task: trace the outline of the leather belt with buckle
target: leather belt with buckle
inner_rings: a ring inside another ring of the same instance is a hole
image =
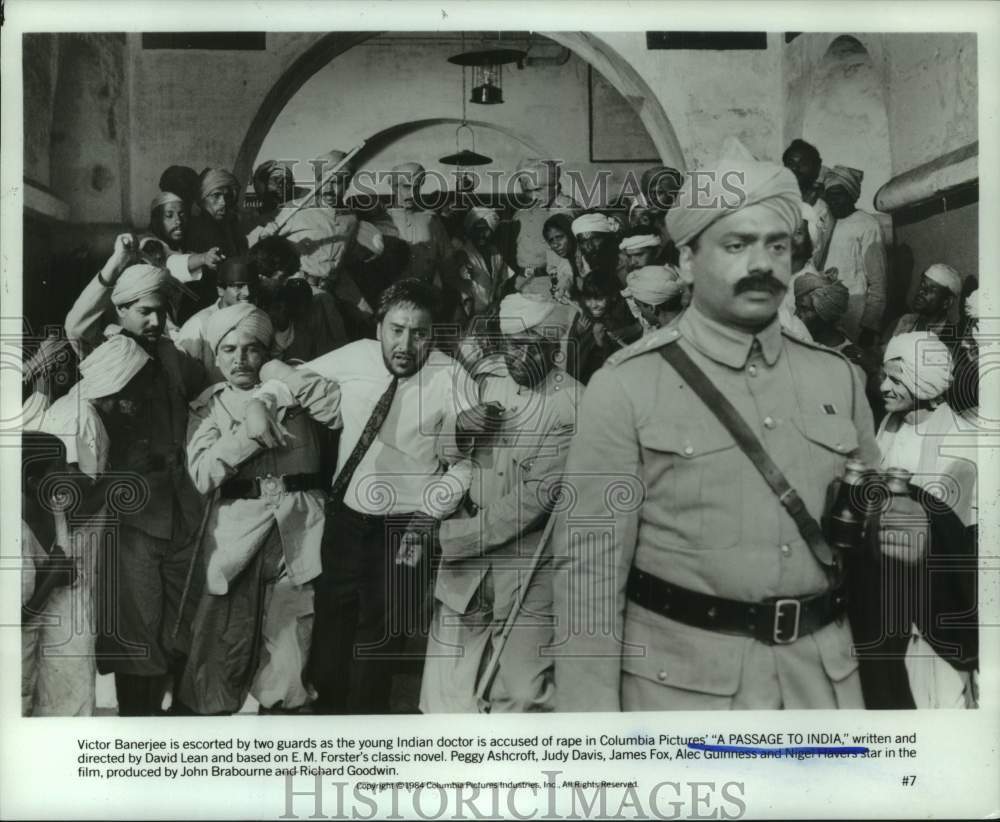
[[[627,596],[634,603],[667,618],[702,629],[751,637],[769,645],[789,644],[824,627],[845,613],[847,602],[846,588],[841,588],[802,598],[780,597],[757,603],[726,599],[684,588],[633,567],[628,578]]]
[[[308,490],[321,489],[324,484],[320,472],[283,475],[268,475],[249,478],[233,478],[221,484],[220,493],[221,499],[248,499],[275,498],[282,494]]]

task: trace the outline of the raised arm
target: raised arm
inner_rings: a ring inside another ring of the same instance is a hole
[[[112,307],[111,294],[117,279],[132,260],[135,241],[131,234],[125,233],[116,237],[112,254],[96,277],[86,286],[72,306],[66,317],[65,326],[67,337],[79,356],[83,357],[94,347],[102,341],[101,333],[105,314]]]

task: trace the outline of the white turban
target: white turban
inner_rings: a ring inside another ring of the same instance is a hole
[[[468,234],[474,226],[480,220],[485,221],[491,230],[495,230],[500,221],[499,215],[496,210],[490,208],[478,207],[473,207],[467,213],[464,219],[464,229]]]
[[[575,236],[579,236],[585,233],[614,233],[613,225],[606,215],[599,213],[582,214],[572,222],[571,228],[572,232]]]
[[[183,198],[173,192],[167,191],[162,191],[155,196],[151,202],[150,211],[154,210],[158,207],[173,203],[183,204]]]
[[[123,334],[116,334],[94,349],[80,364],[81,380],[79,384],[79,396],[84,399],[98,399],[118,393],[125,387],[150,359],[149,355],[135,339]]]
[[[753,205],[762,205],[776,212],[792,234],[802,220],[801,196],[795,176],[790,170],[779,164],[756,160],[737,138],[729,137],[715,165],[687,176],[676,197],[676,203],[666,216],[666,227],[670,236],[678,247],[686,245],[714,222],[743,208]]]
[[[650,234],[648,235],[637,235],[626,237],[622,240],[618,249],[627,253],[645,248],[659,247],[661,244],[661,238],[655,235]]]
[[[176,290],[177,284],[166,269],[147,264],[136,264],[125,269],[115,283],[111,296],[112,304],[116,306],[126,305],[155,293],[163,293],[170,297],[170,292]]]
[[[527,295],[519,293],[513,293],[504,298],[500,304],[499,317],[499,325],[501,333],[507,335],[518,334],[542,325],[558,309],[562,307],[562,303],[540,295]],[[562,325],[553,322],[552,325]]]
[[[629,273],[627,277],[627,287],[621,292],[623,296],[654,306],[662,304],[682,295],[685,287],[674,270],[663,266],[650,265],[642,267]]]
[[[939,263],[931,265],[925,272],[923,276],[936,283],[948,289],[954,296],[960,297],[962,289],[962,277],[960,273],[949,265]]]
[[[266,312],[248,303],[238,303],[219,310],[213,314],[208,324],[206,336],[212,351],[216,352],[219,345],[228,333],[238,328],[246,331],[266,348],[270,348],[274,334],[272,323]]]
[[[934,333],[924,332],[909,332],[892,337],[888,342],[883,359],[884,363],[896,362],[901,368],[904,382],[918,400],[932,400],[941,396],[950,386],[952,379],[952,361],[949,349]]]

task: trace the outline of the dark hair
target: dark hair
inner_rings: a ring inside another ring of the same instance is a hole
[[[606,298],[613,303],[620,296],[621,286],[617,276],[612,273],[596,270],[591,272],[584,278],[579,286],[574,285],[571,291],[571,298],[578,300],[589,298]]]
[[[162,204],[151,209],[150,216],[149,232],[165,244],[170,249],[176,251],[181,249],[171,240],[164,230],[163,225],[163,215],[167,204]],[[190,216],[190,209],[187,201],[183,201],[182,207],[186,215]]]
[[[794,151],[798,151],[802,153],[816,165],[817,169],[821,166],[821,157],[817,148],[811,144],[801,139],[795,138],[783,152],[782,158],[783,162],[787,161],[788,156]]]
[[[247,262],[252,271],[256,273],[259,278],[271,278],[276,272],[281,271],[288,275],[298,273],[300,266],[300,258],[291,242],[285,237],[275,235],[258,241],[247,253]]]
[[[172,165],[163,172],[159,181],[159,190],[173,193],[181,197],[187,204],[197,200],[200,187],[199,174],[192,168],[185,166]]]
[[[418,278],[405,278],[394,283],[385,289],[380,296],[379,303],[376,313],[376,322],[381,323],[390,310],[401,305],[411,306],[427,311],[435,321],[438,317],[441,300],[438,290],[433,286]]]
[[[543,225],[542,236],[544,237],[551,228],[555,228],[561,231],[569,237],[571,241],[576,241],[572,231],[572,215],[565,213],[557,213],[546,219]]]

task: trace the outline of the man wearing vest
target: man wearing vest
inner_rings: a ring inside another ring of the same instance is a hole
[[[568,458],[565,483],[574,490],[554,529],[557,635],[555,640],[557,708],[564,711],[862,708],[862,696],[836,558],[817,528],[829,486],[851,455],[877,465],[872,419],[858,375],[840,355],[783,334],[776,312],[790,277],[790,238],[801,216],[801,197],[793,173],[775,164],[758,162],[736,141],[730,142],[719,161],[710,191],[685,183],[666,223],[679,248],[681,277],[693,287],[692,304],[679,319],[612,356],[590,382],[582,404],[578,432]],[[729,404],[764,451],[755,453],[717,411]],[[764,477],[767,457],[791,491],[779,502],[774,474]],[[722,394],[707,404],[699,390],[707,382]],[[726,195],[725,183],[740,178],[742,197]]]

